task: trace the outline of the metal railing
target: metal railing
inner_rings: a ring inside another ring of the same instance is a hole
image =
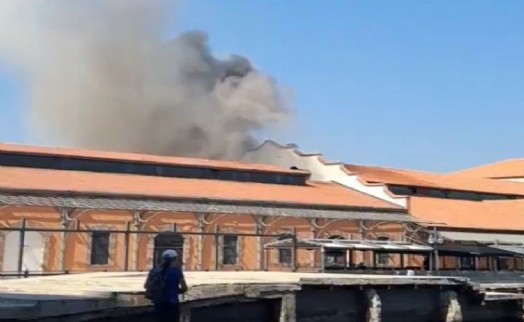
[[[239,229],[222,231],[220,226],[216,225],[214,231],[177,231],[176,226],[169,231],[143,230],[133,230],[131,224],[127,223],[124,229],[87,229],[78,224],[76,229],[28,227],[26,220],[22,220],[20,227],[0,227],[0,232],[4,232],[3,245],[0,245],[0,251],[5,250],[7,240],[6,236],[10,233],[18,233],[16,243],[12,237],[8,246],[11,250],[10,258],[3,257],[3,270],[0,274],[0,278],[40,276],[103,271],[144,271],[149,269],[158,255],[158,249],[166,249],[167,245],[156,245],[155,236],[170,233],[182,236],[182,263],[186,270],[262,270],[266,269],[267,254],[264,250],[264,243],[273,241],[282,235],[253,233]],[[106,243],[107,263],[100,265],[91,264],[88,254],[93,255],[92,233],[106,232],[110,240]],[[38,245],[32,245],[34,237],[28,235],[34,232],[47,235],[47,240]],[[295,270],[299,267],[297,260],[297,248],[294,247],[290,269]],[[35,260],[32,252],[49,252],[45,261],[42,254]],[[290,237],[296,242],[296,231]],[[16,247],[16,260],[12,257]],[[33,256],[33,262],[29,263],[29,256]],[[41,270],[34,266],[44,265]],[[177,245],[171,245],[176,249]]]

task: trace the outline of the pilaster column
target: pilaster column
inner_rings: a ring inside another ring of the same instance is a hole
[[[265,265],[264,262],[265,258],[264,257],[264,242],[263,237],[259,236],[263,233],[263,229],[262,216],[258,215],[254,215],[255,219],[255,232],[258,236],[256,237],[257,243],[257,264],[258,268],[260,271],[264,270]]]
[[[131,257],[131,265],[132,270],[139,271],[139,261],[138,261],[140,249],[140,242],[142,234],[132,232],[130,236],[131,240],[130,244],[133,245],[130,257]],[[135,232],[139,232],[141,229],[141,224],[145,222],[141,217],[144,212],[140,211],[135,211],[133,214],[133,219],[132,230]]]
[[[69,229],[69,224],[72,220],[70,216],[73,210],[66,208],[59,208],[60,217],[61,223],[61,227],[64,231],[61,232],[60,242],[59,265],[61,271],[66,271],[66,262],[65,262],[67,247],[67,233],[65,230]]]

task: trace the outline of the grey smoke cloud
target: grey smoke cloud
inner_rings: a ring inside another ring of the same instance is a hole
[[[256,69],[247,58],[235,55],[222,59],[215,57],[209,49],[207,33],[199,31],[184,32],[171,40],[165,40],[165,31],[172,19],[167,15],[176,9],[176,3],[165,0],[0,0],[0,56],[17,66],[25,75],[30,91],[30,120],[36,135],[44,136],[71,146],[96,149],[222,159],[236,159],[256,143],[254,134],[273,129],[289,120],[289,102],[273,79]]]

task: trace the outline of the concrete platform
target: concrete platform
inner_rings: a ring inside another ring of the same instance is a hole
[[[300,285],[304,284],[365,285],[444,285],[465,284],[469,281],[464,278],[425,276],[358,275],[278,272],[255,272],[244,271],[240,272],[185,272],[187,284],[192,289],[202,286],[220,285],[227,284],[231,285],[274,284],[293,284]],[[6,294],[31,296],[40,294],[47,295],[55,295],[69,297],[104,298],[111,296],[115,293],[140,293],[144,291],[143,286],[147,273],[90,273],[88,274],[77,274],[21,279],[0,280],[0,298]]]
[[[515,293],[497,292],[487,292],[485,293],[484,294],[484,300],[487,301],[507,301],[524,300],[524,294]]]
[[[143,296],[146,273],[134,273],[99,273],[79,274],[21,279],[0,280],[0,319],[12,319],[16,320],[80,314],[89,315],[90,313],[101,312],[123,307],[143,307],[150,304]],[[296,291],[307,285],[360,286],[364,287],[401,285],[414,287],[431,286],[444,286],[448,287],[469,285],[466,278],[427,276],[358,275],[278,272],[244,272],[185,272],[186,278],[190,289],[183,300],[201,306],[212,305],[218,302],[254,298],[282,297],[282,294]]]

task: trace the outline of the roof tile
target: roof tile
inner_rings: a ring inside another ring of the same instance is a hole
[[[368,183],[381,183],[393,185],[413,186],[446,190],[464,191],[482,193],[524,196],[524,184],[512,182],[501,181],[489,179],[444,175],[430,173],[417,171],[393,169],[386,168],[352,165],[346,165],[345,168],[350,172],[357,175]]]
[[[457,175],[470,177],[487,178],[524,178],[524,159],[511,159],[472,168],[451,173],[450,175]]]
[[[310,182],[305,186],[301,186],[210,180],[113,174],[73,171],[49,170],[8,167],[0,167],[0,190],[10,192],[92,195],[101,196],[116,196],[182,199],[201,199],[231,201],[262,202],[330,207],[365,208],[392,210],[401,208],[389,203],[334,183],[322,183]]]
[[[445,227],[451,228],[493,230],[524,231],[524,201],[520,200],[502,201],[483,201],[485,202],[431,198],[418,197],[410,197],[408,207],[410,214],[419,220],[424,221],[445,224]]]

